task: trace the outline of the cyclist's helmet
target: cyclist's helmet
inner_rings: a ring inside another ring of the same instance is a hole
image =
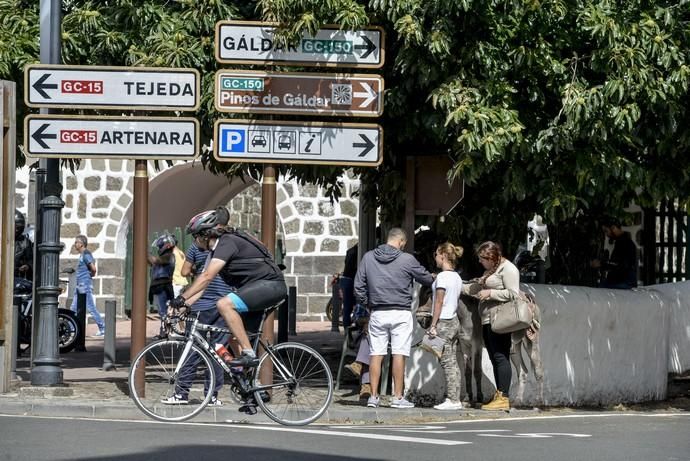
[[[229,211],[224,207],[219,207],[214,210],[207,210],[192,217],[186,227],[186,233],[193,235],[195,237],[199,236],[208,237],[216,237],[220,235],[221,231],[227,224],[229,220]]]
[[[157,247],[158,251],[158,255],[160,256],[172,250],[175,245],[174,237],[171,235],[166,233],[157,238],[153,243],[153,246]]]
[[[16,208],[15,210],[15,239],[23,234],[25,227],[26,223],[24,214],[18,210]]]

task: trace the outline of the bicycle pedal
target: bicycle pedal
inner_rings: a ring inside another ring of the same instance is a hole
[[[257,412],[256,405],[247,404],[240,407],[239,407],[238,411],[242,412],[248,415],[255,415]]]

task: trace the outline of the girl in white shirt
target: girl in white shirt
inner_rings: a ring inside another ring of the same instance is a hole
[[[463,248],[447,242],[438,246],[435,253],[435,263],[441,269],[432,285],[432,296],[433,314],[431,326],[428,331],[429,337],[437,336],[445,341],[440,362],[446,378],[447,395],[445,400],[433,408],[440,410],[458,410],[463,408],[460,399],[461,376],[457,360],[457,347],[459,342],[460,324],[457,315],[458,301],[462,288],[462,281],[455,269],[457,261],[463,254]]]

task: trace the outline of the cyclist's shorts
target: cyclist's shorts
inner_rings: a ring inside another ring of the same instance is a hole
[[[262,311],[276,304],[284,299],[287,295],[287,287],[284,281],[260,280],[245,285],[233,292],[227,295],[235,305],[237,312]]]

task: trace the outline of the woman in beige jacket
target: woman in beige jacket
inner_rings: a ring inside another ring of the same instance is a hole
[[[476,253],[485,271],[482,277],[475,283],[463,285],[463,293],[479,298],[479,312],[481,316],[483,339],[489,355],[493,368],[497,391],[492,401],[482,406],[483,410],[509,410],[510,406],[508,396],[511,382],[512,372],[510,361],[511,333],[503,334],[496,333],[491,330],[490,319],[492,310],[502,303],[512,300],[519,295],[519,271],[515,265],[503,257],[501,247],[494,242],[486,241],[479,246]]]

